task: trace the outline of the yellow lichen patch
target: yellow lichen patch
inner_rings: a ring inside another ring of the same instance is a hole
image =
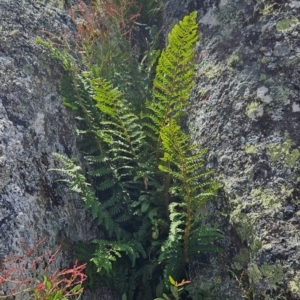
[[[264,64],[268,63],[269,61],[270,63],[271,58],[267,56],[263,56],[261,59],[261,63]]]
[[[281,205],[281,198],[277,195],[276,195],[272,189],[263,189],[259,188],[252,191],[251,194],[254,197],[259,198],[260,201],[264,208],[271,208],[280,207]]]
[[[256,154],[258,152],[256,148],[253,144],[247,143],[245,146],[245,153],[250,154]]]
[[[217,66],[214,65],[209,63],[205,63],[201,68],[199,72],[199,75],[204,75],[206,78],[210,80],[220,75],[222,68],[221,67],[217,65]]]
[[[279,31],[286,31],[290,30],[295,26],[298,24],[299,24],[299,20],[295,17],[290,17],[292,18],[287,18],[280,21],[276,24],[276,30]]]
[[[273,163],[280,161],[283,161],[286,166],[290,168],[294,167],[294,166],[296,162],[299,158],[300,157],[300,153],[298,149],[296,149],[290,150],[293,145],[293,141],[289,139],[288,139],[282,144],[278,144],[272,143],[268,145],[267,152],[270,158]]]
[[[262,15],[266,16],[269,15],[273,14],[274,10],[274,6],[277,4],[275,3],[271,4],[265,4],[263,9],[262,10]]]
[[[234,54],[233,54],[229,56],[227,60],[227,64],[230,68],[234,68],[242,64],[242,62],[238,55]]]
[[[300,156],[300,153],[298,149],[295,149],[290,152],[291,153],[286,154],[285,161],[287,166],[291,168],[292,167],[293,167]]]
[[[271,144],[269,144],[268,147],[267,152],[269,156],[270,157],[272,162],[276,162],[280,160],[282,155],[281,150],[281,149],[280,145],[273,143]]]
[[[266,74],[262,73],[260,75],[260,80],[262,81],[266,81],[267,79],[267,78]]]
[[[214,279],[215,284],[221,284],[222,282],[222,278],[220,276],[216,276]]]
[[[289,282],[289,286],[290,290],[293,294],[299,295],[300,293],[300,281],[299,279],[297,280],[293,280]]]
[[[251,195],[254,203],[259,203],[268,211],[273,210],[271,211],[277,210],[281,207],[282,203],[286,198],[290,197],[294,190],[294,189],[286,187],[287,186],[281,185],[283,186],[279,186],[276,190],[276,185],[273,189],[267,188],[266,189],[260,188],[254,189],[251,191]]]
[[[250,103],[249,103],[246,108],[246,114],[247,114],[249,118],[254,119],[263,115],[263,107],[259,102],[255,101],[254,101]]]
[[[200,98],[204,98],[205,97],[207,93],[207,89],[203,88],[201,88],[198,92],[198,94]]]
[[[276,208],[280,208],[284,197],[280,194],[276,194],[273,189],[266,189],[258,188],[253,190],[252,190],[251,194],[252,198],[256,199],[256,202],[260,202],[262,206],[266,209],[268,209],[272,208],[272,209]]]

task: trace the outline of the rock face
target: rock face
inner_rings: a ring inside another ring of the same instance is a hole
[[[206,207],[210,224],[220,227],[226,233],[222,245],[224,253],[209,258],[214,266],[206,268],[194,261],[194,282],[203,288],[214,285],[219,293],[219,299],[235,299],[300,299],[300,247],[299,243],[300,215],[299,197],[300,193],[299,153],[300,139],[300,68],[299,36],[300,28],[300,1],[234,0],[214,0],[192,1],[166,1],[165,18],[166,32],[174,20],[195,9],[198,11],[201,38],[197,50],[197,84],[193,91],[189,121],[194,140],[202,146],[210,149],[209,162],[216,170],[216,176],[224,185],[224,197]]]
[[[72,129],[75,125],[73,118],[62,105],[58,89],[59,79],[62,71],[46,50],[35,43],[36,36],[41,34],[40,29],[55,33],[63,32],[69,25],[67,15],[55,9],[36,3],[22,5],[20,1],[8,1],[0,0],[0,250],[3,255],[13,252],[22,252],[22,242],[32,246],[36,237],[43,238],[48,236],[49,240],[42,251],[51,249],[55,250],[61,244],[63,251],[55,266],[68,266],[71,242],[78,240],[88,240],[94,238],[96,233],[91,226],[91,217],[83,210],[82,205],[76,195],[70,192],[66,185],[57,181],[60,177],[59,172],[47,171],[51,168],[61,167],[57,160],[52,155],[53,151],[72,157],[79,157]]]
[[[209,165],[216,169],[216,176],[223,184],[224,194],[206,207],[207,222],[224,230],[225,237],[221,242],[223,253],[206,255],[205,262],[211,262],[209,266],[203,265],[203,257],[194,260],[191,264],[192,281],[200,289],[207,289],[214,286],[219,299],[266,299],[295,300],[300,299],[300,202],[300,161],[300,96],[300,44],[298,36],[300,32],[300,1],[266,0],[165,0],[164,17],[166,33],[183,15],[197,9],[201,36],[197,51],[197,83],[192,94],[192,103],[189,115],[189,125],[195,141],[201,146],[210,148]],[[43,30],[58,34],[70,27],[67,15],[60,10],[44,5],[49,3],[62,8],[65,1],[16,1],[0,0],[0,251],[5,254],[22,249],[22,240],[32,246],[35,236],[42,237],[49,236],[48,249],[62,243],[65,251],[57,263],[69,263],[68,250],[72,241],[94,239],[97,233],[90,227],[91,221],[89,215],[84,212],[76,196],[70,192],[66,186],[56,181],[60,175],[47,169],[59,167],[59,163],[50,153],[57,152],[71,157],[78,156],[75,137],[72,132],[74,121],[62,105],[58,89],[59,78],[62,71],[45,50],[36,44],[34,38]],[[85,299],[105,299],[103,295],[87,295]]]

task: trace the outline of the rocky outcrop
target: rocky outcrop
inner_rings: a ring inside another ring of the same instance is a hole
[[[73,133],[74,119],[66,110],[62,104],[58,88],[59,81],[62,71],[56,62],[50,57],[49,53],[35,42],[36,36],[41,35],[41,30],[59,34],[71,26],[68,20],[67,14],[57,9],[48,7],[36,1],[31,4],[26,2],[0,0],[0,7],[0,250],[4,255],[13,252],[17,253],[22,252],[23,244],[33,245],[36,237],[43,238],[48,236],[49,240],[45,245],[45,249],[55,249],[62,244],[62,256],[58,257],[55,267],[66,266],[70,263],[70,250],[73,241],[82,240],[88,240],[96,237],[96,233],[91,226],[91,218],[83,209],[82,204],[75,194],[71,192],[64,183],[57,182],[61,174],[48,169],[60,167],[58,161],[52,155],[53,151],[72,157],[78,157],[78,152],[76,148],[76,138]]]
[[[174,0],[165,2],[164,14],[165,32],[186,13],[197,9],[201,36],[197,50],[197,83],[192,94],[192,104],[189,111],[189,125],[195,141],[203,147],[209,147],[209,165],[216,169],[216,176],[223,184],[224,194],[206,207],[207,222],[224,230],[225,238],[220,242],[223,252],[195,259],[191,264],[192,281],[197,288],[206,290],[214,286],[219,299],[270,299],[293,300],[300,299],[300,251],[299,244],[300,214],[299,197],[300,185],[299,160],[300,114],[299,81],[300,46],[298,37],[300,30],[300,1],[236,0]],[[68,263],[70,245],[77,240],[90,240],[98,234],[91,228],[89,215],[84,212],[78,198],[63,184],[56,181],[61,175],[47,171],[60,165],[50,153],[57,152],[72,157],[79,157],[76,147],[76,138],[72,132],[75,122],[62,105],[58,89],[58,83],[62,70],[44,49],[36,44],[35,38],[42,30],[60,34],[71,27],[67,14],[49,4],[61,8],[65,5],[64,1],[16,1],[0,0],[0,220],[0,252],[22,251],[22,241],[32,245],[35,238],[49,236],[48,249],[62,243],[65,251],[57,263]],[[99,295],[87,295],[85,299],[99,299]]]
[[[209,162],[216,170],[216,176],[223,183],[225,195],[207,207],[207,213],[211,224],[218,226],[225,232],[225,238],[222,243],[224,253],[209,258],[213,265],[206,268],[194,261],[194,282],[201,287],[215,286],[222,299],[272,299],[300,299],[300,247],[299,243],[300,215],[299,197],[300,193],[299,161],[300,131],[300,78],[299,63],[300,1],[234,0],[214,0],[210,1],[171,1],[166,1],[165,20],[166,31],[174,20],[194,9],[198,11],[201,38],[197,50],[197,84],[193,91],[192,100],[189,117],[191,131],[195,140],[202,146],[210,149]]]

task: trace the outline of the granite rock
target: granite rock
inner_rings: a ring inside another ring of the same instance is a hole
[[[48,51],[37,44],[35,40],[37,36],[47,37],[42,33],[47,32],[58,35],[73,28],[66,12],[56,7],[47,6],[45,2],[39,1],[10,1],[0,0],[0,251],[2,256],[12,253],[23,253],[24,245],[33,246],[36,238],[48,237],[48,241],[40,248],[38,254],[48,250],[56,250],[58,245],[62,245],[62,251],[53,265],[54,269],[61,267],[68,267],[74,260],[72,248],[73,243],[79,240],[86,241],[98,237],[99,233],[92,225],[92,217],[83,209],[83,205],[77,195],[69,190],[66,184],[56,181],[62,178],[60,173],[48,169],[63,167],[51,153],[56,152],[71,157],[76,157],[80,160],[80,156],[76,146],[76,136],[73,129],[76,125],[74,118],[62,104],[61,97],[59,93],[59,80],[63,71],[58,62],[52,59]],[[99,299],[99,295],[93,294],[84,299]],[[4,295],[7,291],[1,290],[0,294]]]
[[[300,152],[300,131],[299,87],[300,77],[299,64],[300,60],[299,51],[299,1],[236,0],[177,1],[165,1],[165,33],[169,31],[174,19],[179,19],[192,10],[198,10],[198,15],[200,40],[197,48],[196,85],[192,92],[189,125],[194,140],[200,147],[209,147],[208,165],[215,167],[216,177],[223,185],[223,193],[216,201],[209,203],[206,209],[207,222],[222,229],[226,236],[220,244],[224,251],[218,255],[211,254],[208,259],[213,265],[204,268],[200,257],[192,263],[193,282],[196,286],[206,288],[213,286],[218,291],[220,299],[272,299],[292,300],[300,299],[300,257],[299,236]]]

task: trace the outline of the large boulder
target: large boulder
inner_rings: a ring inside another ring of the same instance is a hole
[[[298,35],[300,31],[300,1],[234,0],[164,0],[164,29],[167,33],[172,25],[192,10],[198,10],[201,37],[197,49],[197,60],[196,85],[192,93],[192,102],[189,112],[189,125],[193,138],[200,146],[209,148],[208,164],[216,169],[216,176],[223,184],[223,191],[218,200],[209,203],[203,212],[209,224],[221,228],[226,237],[220,242],[223,252],[194,259],[191,263],[192,281],[197,288],[206,290],[214,286],[219,299],[271,299],[293,300],[300,299],[300,264],[299,235],[300,219],[299,194],[300,184],[299,165],[300,107],[299,92],[300,72],[298,67],[300,60]],[[22,251],[23,242],[32,245],[36,237],[50,236],[47,248],[54,248],[59,244],[63,245],[63,253],[56,266],[69,264],[72,242],[78,240],[90,240],[99,234],[91,226],[91,218],[83,209],[80,200],[63,184],[56,181],[61,175],[48,169],[60,167],[59,163],[50,153],[56,152],[72,157],[79,157],[72,128],[76,126],[74,119],[61,104],[58,85],[62,70],[45,49],[36,44],[35,37],[44,31],[59,35],[64,33],[72,27],[67,14],[61,10],[67,1],[51,0],[40,1],[28,0],[16,1],[0,0],[0,231],[0,250],[3,254]],[[100,294],[94,294],[85,299],[99,299]]]
[[[63,107],[59,90],[59,80],[63,71],[58,62],[51,58],[50,53],[35,42],[36,37],[46,32],[59,35],[63,34],[72,28],[67,13],[54,7],[46,6],[42,1],[10,1],[0,0],[0,247],[1,257],[11,253],[24,253],[24,245],[33,246],[37,238],[48,237],[48,241],[38,250],[36,256],[47,250],[56,250],[60,244],[62,251],[52,268],[68,267],[72,260],[72,243],[79,240],[88,241],[97,237],[97,230],[93,228],[91,215],[85,211],[81,202],[77,195],[71,192],[65,183],[57,182],[61,177],[60,173],[48,169],[62,167],[52,153],[56,152],[71,157],[80,157],[76,145],[76,137],[73,130],[76,125],[73,116]],[[91,295],[86,299],[94,299]]]
[[[197,50],[196,86],[192,94],[192,104],[189,111],[189,125],[194,140],[202,147],[209,147],[209,164],[216,169],[216,177],[223,183],[224,195],[217,201],[208,205],[206,213],[210,224],[220,227],[225,233],[225,238],[222,243],[223,253],[206,257],[213,265],[203,266],[203,261],[195,260],[193,264],[194,283],[203,289],[214,286],[223,299],[268,299],[300,299],[300,249],[299,245],[300,213],[299,199],[300,189],[299,151],[300,139],[300,68],[299,36],[300,28],[300,1],[235,0],[183,1],[165,1],[165,31],[167,32],[173,22],[192,10],[197,10],[201,36]]]

